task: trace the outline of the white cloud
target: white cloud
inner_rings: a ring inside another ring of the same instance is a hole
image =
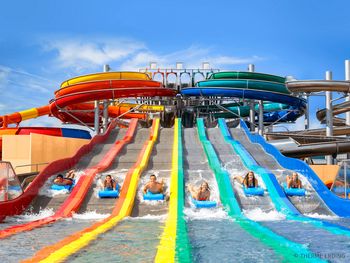
[[[85,69],[94,69],[98,67],[102,68],[102,65],[124,59],[139,50],[143,49],[144,47],[143,43],[127,39],[118,39],[104,38],[97,40],[73,39],[66,39],[45,41],[44,46],[47,51],[56,51],[58,55],[56,59],[57,65],[60,67],[71,67],[79,72]]]
[[[202,66],[202,62],[209,62],[211,67],[214,68],[228,67],[233,65],[254,63],[263,59],[263,58],[256,56],[246,57],[236,57],[219,55],[215,55],[215,51],[208,48],[204,48],[199,46],[192,46],[186,49],[166,54],[158,54],[149,50],[141,51],[136,54],[132,56],[120,65],[121,70],[138,70],[142,68],[148,67],[150,62],[157,62],[157,67],[162,68],[174,68],[176,62],[183,62],[186,68],[199,68]]]
[[[1,94],[0,115],[13,113],[14,112],[28,109],[34,107],[38,107],[48,103],[51,97],[53,97],[53,92],[55,89],[53,82],[41,76],[19,69],[15,69],[1,65],[0,66],[0,90]]]
[[[201,68],[202,62],[209,62],[212,68],[219,68],[223,66],[228,67],[235,65],[252,63],[263,60],[263,58],[255,55],[244,57],[223,55],[218,53],[215,49],[197,45],[193,45],[187,48],[167,53],[157,52],[147,47],[145,43],[135,40],[123,38],[99,38],[93,39],[64,37],[64,38],[47,40],[43,41],[43,46],[46,51],[54,52],[56,54],[55,63],[59,69],[68,68],[74,71],[78,74],[94,71],[101,71],[104,64],[109,64],[116,67],[114,70],[133,70],[137,71],[142,68],[148,67],[150,62],[157,62],[158,67],[167,68],[174,68],[176,62],[183,62],[187,68]]]

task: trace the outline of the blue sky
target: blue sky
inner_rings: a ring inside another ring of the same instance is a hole
[[[49,1],[48,0],[14,1],[2,1],[0,12],[0,115],[47,104],[62,81],[68,78],[82,74],[101,71],[103,64],[109,63],[113,70],[137,70],[148,65],[150,61],[157,61],[159,65],[172,66],[177,61],[182,61],[189,67],[199,67],[202,61],[209,61],[213,67],[236,70],[246,70],[248,63],[256,64],[256,71],[285,76],[292,75],[298,79],[323,79],[326,70],[332,70],[334,79],[344,80],[344,59],[350,59],[350,36],[349,1],[282,0],[218,1],[101,1]],[[31,121],[26,121],[21,125],[51,125],[59,123],[51,118],[41,118]],[[312,99],[313,112],[324,105],[323,98]],[[314,127],[318,123],[313,121]]]

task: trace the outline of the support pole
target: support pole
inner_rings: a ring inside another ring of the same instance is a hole
[[[255,102],[254,100],[250,100],[250,104],[249,102],[250,108],[249,116],[250,122],[250,131],[254,132],[255,130]],[[255,65],[253,64],[249,64],[248,67],[248,71],[250,72],[254,72],[255,70]]]
[[[109,101],[107,100],[103,100],[103,110],[102,127],[104,133],[107,129],[108,125],[108,109]],[[103,68],[104,72],[108,72],[110,69],[109,65],[107,63]]]
[[[332,92],[330,91],[326,91],[326,136],[333,136],[333,123],[332,104]],[[326,161],[328,165],[333,164],[333,159],[331,155],[327,155],[329,156],[326,156]],[[326,80],[332,80],[332,72],[330,71],[326,71]]]
[[[263,102],[261,99],[259,102],[259,133],[262,137],[264,135],[264,131],[263,116],[263,110],[264,112],[263,106]]]
[[[306,104],[305,120],[305,128],[306,130],[310,129],[310,110],[309,106],[310,102],[310,96],[308,95],[306,95],[307,105]]]
[[[250,131],[254,132],[255,130],[255,102],[254,100],[250,100],[249,106],[250,106],[249,116],[250,120]]]
[[[94,127],[96,135],[100,133],[99,120],[99,101],[97,100],[94,102],[95,106],[94,104],[95,109],[93,110],[95,110],[94,115]]]
[[[350,82],[350,60],[345,60],[345,80]],[[346,112],[345,115],[346,122],[345,122],[347,126],[350,126],[350,112]],[[345,100],[346,101],[350,101],[350,95],[349,93]],[[350,159],[350,153],[347,154],[347,159]],[[349,141],[350,137],[348,134],[348,139]]]

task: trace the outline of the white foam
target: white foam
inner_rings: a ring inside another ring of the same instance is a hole
[[[304,215],[312,218],[324,219],[335,220],[339,219],[339,217],[335,215],[324,215],[316,213],[308,213],[310,214],[306,214]]]
[[[111,214],[100,214],[95,211],[87,211],[87,212],[80,214],[76,214],[74,213],[72,217],[74,218],[72,219],[87,220],[98,220],[107,218]]]
[[[273,210],[269,212],[264,212],[260,209],[262,208],[256,208],[252,210],[243,210],[243,213],[250,219],[254,221],[274,221],[283,220],[287,217],[285,215],[275,210]]]
[[[140,217],[128,217],[125,219],[136,220],[154,220],[156,221],[163,222],[167,219],[168,215],[167,214],[159,215],[153,215],[147,214],[149,215],[145,215]]]
[[[229,218],[228,214],[224,211],[224,209],[220,207],[216,208],[209,208],[211,209],[203,208],[199,209],[189,208],[188,207],[184,209],[185,219],[188,220],[199,220],[218,220],[229,219]]]
[[[47,209],[40,210],[39,213],[26,213],[24,214],[11,217],[7,217],[5,221],[6,223],[15,222],[28,222],[37,220],[41,219],[54,215],[54,212],[52,208],[45,208]]]

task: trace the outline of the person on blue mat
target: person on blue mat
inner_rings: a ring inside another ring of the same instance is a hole
[[[118,183],[115,179],[114,181],[111,175],[106,175],[104,182],[104,190],[113,191],[113,190],[117,190],[118,186]]]
[[[54,180],[54,184],[59,185],[64,185],[62,186],[68,185],[72,185],[75,175],[75,170],[70,170],[72,171],[67,172],[65,178],[62,174],[58,174]]]
[[[209,201],[210,197],[210,190],[209,185],[205,180],[198,189],[197,191],[193,185],[189,185],[188,188],[189,192],[190,192],[193,199],[200,201]]]
[[[236,179],[246,188],[256,188],[260,185],[258,185],[258,180],[257,180],[253,171],[249,171],[244,177],[244,178],[241,176],[233,176],[235,177],[232,179]]]
[[[157,182],[157,179],[155,175],[153,174],[151,175],[150,176],[150,180],[143,188],[143,193],[146,194],[147,192],[148,191],[154,194],[160,194],[164,192],[164,182],[162,178],[160,182]]]
[[[287,184],[287,188],[297,188],[301,189],[302,187],[302,183],[300,179],[298,178],[298,174],[295,172],[293,172],[291,178],[288,174],[286,178]]]

